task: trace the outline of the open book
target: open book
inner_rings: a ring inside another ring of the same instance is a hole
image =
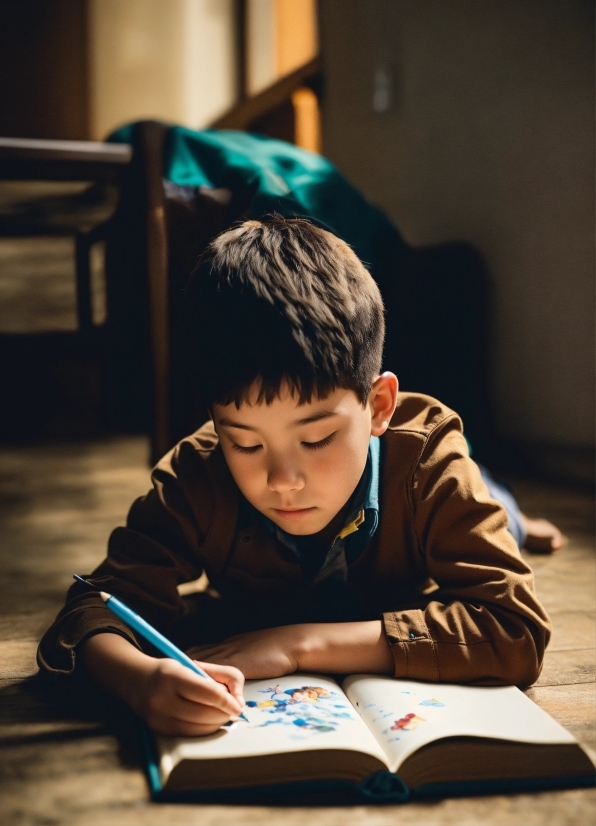
[[[341,685],[321,675],[295,674],[273,680],[247,682],[245,690],[247,722],[240,721],[204,738],[155,738],[156,751],[149,773],[154,793],[188,793],[221,790],[281,787],[311,788],[341,783],[368,788],[373,797],[402,790],[399,800],[411,795],[450,794],[537,787],[553,788],[594,784],[594,766],[573,736],[515,687],[482,688],[412,682],[371,675],[352,675]]]

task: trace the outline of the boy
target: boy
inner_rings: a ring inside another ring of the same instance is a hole
[[[458,416],[433,399],[417,394],[399,393],[396,375],[380,372],[384,329],[382,300],[375,282],[345,242],[301,219],[250,221],[222,233],[207,249],[186,290],[184,325],[192,374],[213,419],[181,443],[156,465],[151,493],[133,503],[126,527],[114,530],[107,557],[90,578],[100,589],[118,596],[175,641],[183,642],[217,682],[202,680],[180,664],[146,654],[141,641],[104,606],[99,597],[77,584],[72,587],[65,607],[39,646],[39,667],[55,675],[72,673],[80,660],[93,680],[125,701],[158,732],[177,736],[211,733],[241,710],[243,678],[272,678],[298,670],[333,673],[372,672],[432,681],[529,685],[537,678],[550,632],[549,620],[534,595],[532,576],[507,528],[506,511],[490,495],[469,455]],[[208,600],[203,616],[185,618],[177,585],[197,579],[204,570],[220,598]]]

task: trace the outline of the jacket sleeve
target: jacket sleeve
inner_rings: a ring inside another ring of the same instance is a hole
[[[419,461],[411,477],[410,503],[422,566],[438,586],[419,606],[384,614],[384,624],[395,659],[395,676],[405,678],[483,685],[515,684],[524,687],[534,683],[541,670],[544,651],[550,636],[550,623],[535,594],[532,574],[507,529],[507,516],[504,508],[490,497],[476,465],[469,457],[459,418],[454,415],[434,429],[424,444]]]
[[[166,635],[182,612],[182,604],[176,585],[199,577],[203,569],[200,551],[203,538],[208,531],[213,511],[213,493],[210,489],[208,476],[203,471],[204,462],[191,443],[182,442],[161,461],[152,472],[153,488],[147,495],[136,500],[129,511],[126,527],[115,528],[109,539],[107,557],[87,578],[101,590],[117,596]],[[122,635],[140,649],[145,641],[136,638],[132,631],[105,606],[99,595],[76,582],[69,590],[65,605],[40,642],[37,657],[39,668],[52,676],[73,674],[75,667],[77,646],[88,637],[101,632],[112,632]]]

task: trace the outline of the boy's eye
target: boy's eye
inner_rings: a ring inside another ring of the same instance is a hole
[[[333,440],[336,434],[335,432],[325,438],[319,441],[315,442],[307,442],[303,441],[302,445],[309,450],[314,450],[323,448],[330,444]]]
[[[240,453],[247,454],[253,454],[258,451],[261,447],[261,445],[258,445],[246,447],[241,446],[235,443],[232,443],[232,448]]]

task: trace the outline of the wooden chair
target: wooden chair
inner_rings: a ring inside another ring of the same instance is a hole
[[[129,145],[87,141],[45,140],[13,138],[0,138],[0,180],[11,181],[83,181],[120,186],[132,158],[132,149]],[[75,235],[76,253],[76,282],[78,325],[82,335],[88,334],[92,327],[92,314],[90,280],[89,252],[92,245],[105,237],[105,226],[97,226],[85,232],[73,224],[62,227],[61,232]],[[41,235],[56,232],[55,226],[48,227],[38,223],[0,221],[0,235]]]

